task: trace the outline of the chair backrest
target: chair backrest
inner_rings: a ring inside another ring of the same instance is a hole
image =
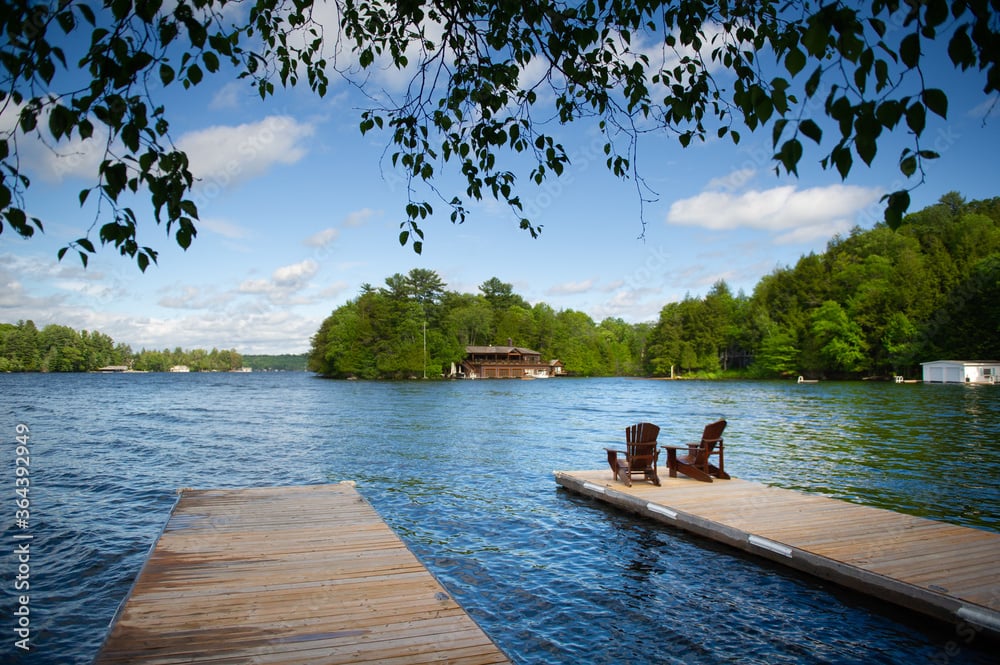
[[[727,424],[727,420],[721,419],[707,425],[704,429],[701,441],[701,448],[706,455],[712,455],[717,445],[723,442],[722,434]]]
[[[655,443],[657,439],[660,429],[657,425],[646,422],[642,422],[630,426],[626,428],[626,443]]]
[[[632,462],[633,467],[649,466],[653,464],[658,434],[660,429],[657,425],[646,422],[642,422],[626,427],[626,455]]]

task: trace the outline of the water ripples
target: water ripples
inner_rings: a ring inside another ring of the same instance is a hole
[[[986,647],[957,641],[953,630],[674,529],[652,523],[556,487],[554,469],[601,468],[606,445],[621,445],[623,426],[644,419],[660,424],[662,443],[690,441],[710,419],[728,417],[727,467],[742,477],[997,531],[1000,419],[997,393],[964,386],[673,382],[630,380],[587,380],[372,383],[323,381],[303,375],[192,375],[102,376],[0,375],[3,423],[28,422],[32,428],[32,507],[39,579],[31,585],[35,651],[17,663],[89,663],[183,486],[204,488],[323,483],[349,479],[494,640],[518,663],[823,663],[914,662],[987,663]]]

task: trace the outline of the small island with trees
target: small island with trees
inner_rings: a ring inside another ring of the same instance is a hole
[[[881,222],[868,231],[859,228],[830,240],[824,253],[804,255],[794,266],[776,269],[758,282],[751,295],[733,293],[725,281],[718,281],[706,295],[665,304],[656,322],[633,324],[611,317],[596,324],[585,312],[557,310],[542,302],[532,305],[496,276],[482,283],[477,294],[450,292],[435,271],[420,269],[388,277],[383,287],[363,286],[359,295],[333,311],[313,337],[308,369],[327,377],[376,379],[442,375],[444,369],[463,360],[466,346],[497,343],[504,339],[562,361],[568,376],[603,376],[784,378],[798,376],[850,379],[919,375],[919,362],[941,358],[1000,358],[1000,198],[967,202],[957,193],[948,193],[935,205],[909,215],[896,231]]]

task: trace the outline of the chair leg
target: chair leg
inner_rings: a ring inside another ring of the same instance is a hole
[[[718,450],[719,454],[719,464],[717,469],[715,469],[717,477],[721,479],[730,479],[730,475],[724,471],[724,446],[720,445]]]
[[[619,473],[619,469],[618,454],[616,450],[606,449],[607,453],[607,459],[612,472],[613,477],[617,479]]]
[[[719,467],[713,465],[709,465],[709,474],[716,477],[720,479],[729,479],[731,478],[729,474],[725,472]]]
[[[630,487],[632,485],[630,469],[627,463],[619,463],[619,470],[618,474],[620,482],[624,483],[625,485]]]
[[[705,482],[712,482],[713,480],[709,474],[695,466],[677,460],[677,472],[684,474],[693,479]]]

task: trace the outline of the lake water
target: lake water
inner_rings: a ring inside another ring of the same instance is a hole
[[[612,379],[379,383],[326,381],[301,373],[245,374],[0,375],[0,427],[6,443],[1,483],[5,483],[0,661],[7,663],[90,663],[123,599],[174,505],[177,489],[311,484],[356,480],[358,489],[503,650],[517,663],[996,663],[986,640],[659,524],[653,523],[557,488],[551,471],[606,467],[603,446],[622,443],[624,426],[645,419],[661,425],[661,443],[691,441],[711,419],[727,417],[727,470],[738,477],[1000,532],[1000,387],[873,383],[701,382]],[[30,540],[30,652],[16,648],[16,536],[28,533]],[[19,422],[30,427],[30,522],[26,530],[15,526],[15,429]]]

